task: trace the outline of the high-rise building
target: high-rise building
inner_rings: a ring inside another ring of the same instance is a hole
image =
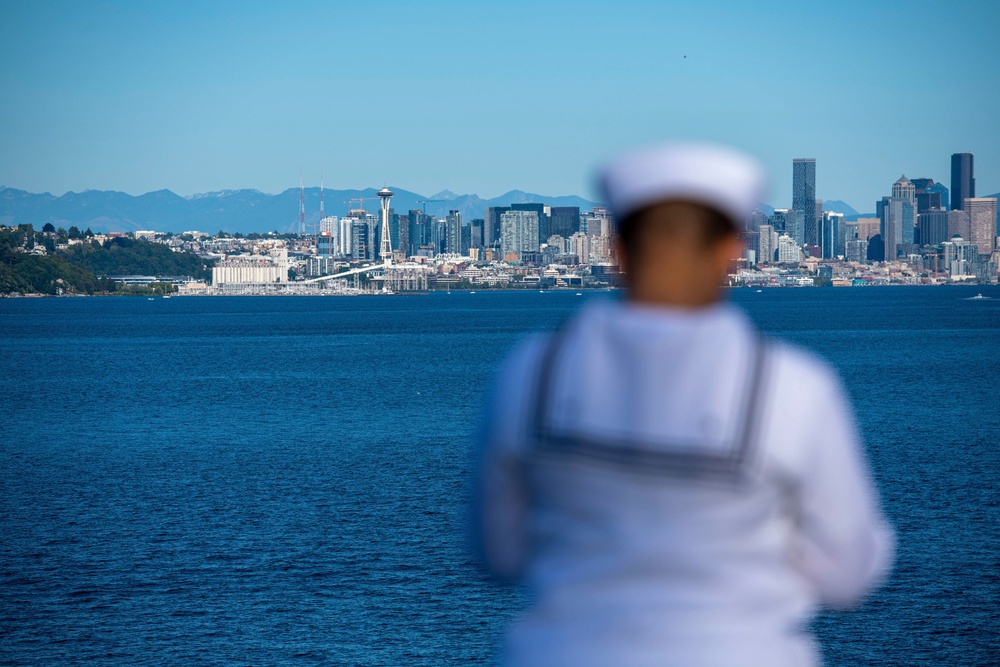
[[[484,219],[473,219],[470,223],[470,248],[484,248]]]
[[[800,259],[800,248],[790,236],[786,235],[781,235],[778,240],[778,263],[798,263]]]
[[[942,209],[934,209],[918,214],[919,244],[924,246],[929,245],[937,245],[949,240],[949,216],[952,212],[946,211]]]
[[[574,234],[581,231],[580,211],[579,207],[551,207],[550,212],[549,233],[544,236],[557,235],[569,238]]]
[[[501,237],[501,217],[504,213],[509,211],[511,207],[487,207],[484,212],[484,247],[489,248],[499,248]]]
[[[863,217],[857,219],[857,234],[858,238],[867,242],[869,240],[880,233],[881,219],[877,217]]]
[[[917,209],[918,215],[929,210],[938,209],[943,208],[941,194],[939,190],[933,189],[935,185],[934,179],[926,178],[911,179],[915,189],[915,195],[917,203]]]
[[[941,183],[940,182],[930,185],[927,189],[928,194],[936,194],[940,199],[940,208],[949,209],[949,189]]]
[[[586,234],[582,232],[575,232],[570,238],[571,252],[575,254],[578,260],[579,264],[588,264],[590,261],[590,237]]]
[[[816,160],[811,158],[793,159],[793,202],[792,209],[803,212],[803,237],[805,245],[817,245],[816,190]]]
[[[446,219],[447,231],[445,252],[451,254],[461,254],[462,250],[462,220],[461,213],[457,210],[450,210]]]
[[[758,232],[757,263],[768,264],[774,261],[775,254],[779,237],[773,226],[769,224],[759,225]]]
[[[845,256],[845,226],[843,214],[826,211],[820,220],[819,235],[819,240],[822,258],[830,259]]]
[[[510,209],[516,211],[530,211],[536,213],[539,225],[538,234],[538,239],[546,238],[551,234],[550,230],[550,207],[540,203],[512,203]]]
[[[520,257],[525,253],[536,253],[539,248],[539,240],[538,233],[539,225],[537,212],[526,210],[511,210],[501,214],[501,239],[500,243],[501,255],[505,260],[508,256]]]
[[[352,230],[354,219],[349,217],[342,217],[339,222],[339,232],[337,236],[336,254],[342,257],[347,257],[351,255],[353,247],[352,236]]]
[[[969,215],[970,237],[970,242],[978,247],[978,251],[981,256],[990,256],[995,248],[997,233],[997,198],[968,198],[964,201],[963,210]]]
[[[916,196],[915,198],[916,189],[914,185],[904,174],[892,186],[891,193],[893,198],[904,199],[908,201],[915,202]]]
[[[968,211],[958,210],[953,210],[948,212],[948,239],[957,236],[967,240],[971,237],[970,217]]]
[[[951,209],[956,210],[963,210],[965,199],[975,198],[974,162],[972,153],[954,153],[951,158]]]

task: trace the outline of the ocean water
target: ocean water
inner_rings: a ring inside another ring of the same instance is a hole
[[[506,352],[526,332],[555,327],[586,300],[610,295],[585,292],[452,292],[410,297],[303,298],[91,298],[0,301],[0,665],[398,665],[488,664],[495,656],[503,628],[522,602],[521,592],[489,582],[468,560],[462,535],[469,442],[491,374]],[[990,287],[738,290],[731,296],[764,330],[815,350],[839,368],[855,403],[875,474],[900,542],[896,568],[888,584],[854,613],[823,614],[815,623],[828,665],[984,665],[1000,663],[1000,292]],[[979,291],[993,299],[966,300]]]

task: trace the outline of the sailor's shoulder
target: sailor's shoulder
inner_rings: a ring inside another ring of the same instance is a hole
[[[840,387],[842,383],[839,374],[829,362],[817,354],[800,346],[782,339],[764,335],[769,370],[773,382],[791,392],[829,391]]]

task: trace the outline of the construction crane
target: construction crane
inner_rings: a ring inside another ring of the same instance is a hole
[[[359,197],[349,199],[346,203],[349,205],[349,211],[354,210],[363,210],[363,203],[365,199],[369,199],[370,200],[374,198],[370,197],[366,198],[360,195]],[[354,201],[359,201],[359,209],[353,209],[352,205]]]
[[[433,203],[437,202],[448,201],[443,199],[429,199],[427,200],[418,200],[417,203],[422,205],[422,212],[426,215],[426,203]]]

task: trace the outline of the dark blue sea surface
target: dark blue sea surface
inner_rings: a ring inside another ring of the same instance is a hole
[[[490,583],[471,563],[462,541],[469,445],[488,380],[505,353],[526,331],[556,327],[595,292],[477,292],[405,297],[78,298],[0,301],[0,665],[173,665],[427,665],[487,663],[494,658],[504,625],[522,604],[520,592]],[[889,583],[856,612],[825,614],[815,622],[828,665],[984,665],[1000,663],[1000,294],[995,287],[738,290],[731,295],[764,330],[815,350],[840,369],[855,403],[887,511],[898,531],[900,553]],[[979,291],[993,299],[966,300]]]

